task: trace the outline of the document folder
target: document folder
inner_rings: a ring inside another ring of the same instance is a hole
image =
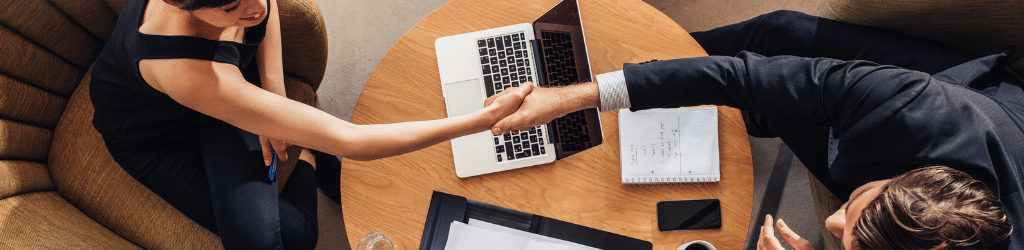
[[[432,197],[420,244],[420,250],[444,250],[448,239],[448,233],[452,222],[457,220],[467,224],[470,218],[531,233],[543,235],[605,250],[628,249],[648,250],[654,248],[650,242],[545,217],[496,206],[441,192],[434,191]]]

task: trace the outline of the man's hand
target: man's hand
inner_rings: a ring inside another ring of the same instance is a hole
[[[487,124],[491,126],[510,115],[518,111],[525,99],[535,88],[531,83],[525,83],[518,87],[509,88],[485,100],[485,109],[489,111],[490,123]]]
[[[587,108],[598,107],[600,99],[596,83],[584,83],[575,85],[560,87],[536,87],[524,99],[518,111],[499,121],[492,127],[492,134],[496,135],[519,130],[528,130],[532,127],[545,124],[555,119],[571,112]],[[487,99],[484,105],[489,106],[496,99],[511,91],[504,91]]]
[[[292,144],[278,140],[263,136],[259,136],[259,140],[262,148],[262,152],[265,164],[265,166],[270,166],[273,160],[273,152],[271,151],[276,151],[280,161],[286,161],[288,158],[286,150]]]
[[[758,238],[757,249],[762,250],[784,250],[780,242],[775,236],[771,215],[766,215],[765,222],[761,228],[761,233]],[[786,242],[796,250],[813,250],[813,247],[810,242],[798,235],[787,226],[783,220],[779,219],[777,226],[780,234]]]

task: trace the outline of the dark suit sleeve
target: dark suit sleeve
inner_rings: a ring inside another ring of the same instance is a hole
[[[632,110],[703,105],[724,105],[774,118],[836,128],[843,132],[867,116],[886,119],[920,94],[931,78],[928,74],[891,66],[883,66],[864,61],[845,61],[822,58],[808,58],[789,56],[766,57],[748,52],[743,52],[735,57],[714,56],[660,61],[640,65],[628,64],[623,67]]]

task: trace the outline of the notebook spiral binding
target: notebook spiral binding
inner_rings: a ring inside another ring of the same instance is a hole
[[[698,183],[712,183],[721,181],[719,177],[675,177],[671,178],[625,178],[622,180],[622,184],[627,185],[645,185],[668,184],[675,184]]]

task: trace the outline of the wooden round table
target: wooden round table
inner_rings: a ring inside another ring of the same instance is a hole
[[[401,250],[418,249],[432,192],[436,190],[503,207],[552,218],[652,242],[655,249],[675,249],[682,243],[699,239],[711,242],[719,249],[741,249],[745,242],[752,209],[753,181],[750,148],[743,120],[738,110],[719,107],[719,133],[722,180],[717,183],[632,186],[621,184],[617,111],[603,113],[601,118],[605,139],[604,144],[566,159],[543,165],[462,179],[456,177],[450,142],[446,142],[415,152],[379,160],[362,162],[345,159],[342,165],[341,184],[342,207],[349,241],[354,246],[363,235],[379,231],[390,237]],[[433,41],[441,37],[520,23],[529,23],[557,4],[560,0],[497,1],[453,0],[430,14],[418,23],[396,43],[378,65],[362,92],[352,116],[354,124],[381,124],[446,118]],[[679,26],[655,8],[639,0],[579,0],[593,75],[622,69],[622,64],[687,57],[706,56],[706,52]],[[659,200],[717,198],[721,200],[723,225],[721,229],[667,232],[658,231],[655,205]]]

